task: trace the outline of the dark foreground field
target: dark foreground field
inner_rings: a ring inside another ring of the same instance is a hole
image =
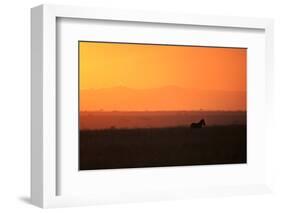
[[[230,125],[228,126],[211,126],[200,129],[192,129],[184,127],[164,128],[136,129],[116,129],[80,131],[80,170],[102,169],[125,168],[150,167],[169,166],[197,165],[216,164],[246,163],[246,125]]]

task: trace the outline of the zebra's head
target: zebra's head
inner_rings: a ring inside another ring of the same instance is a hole
[[[201,125],[206,126],[205,120],[203,119],[200,120]]]

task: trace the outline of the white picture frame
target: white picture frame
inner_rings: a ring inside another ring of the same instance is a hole
[[[265,131],[260,135],[261,145],[255,152],[258,159],[261,154],[260,158],[264,165],[254,171],[263,175],[251,184],[247,182],[236,182],[232,180],[228,183],[200,187],[200,183],[195,184],[194,188],[190,188],[159,185],[157,189],[138,191],[140,189],[125,190],[121,192],[125,195],[121,196],[116,192],[109,188],[102,193],[94,195],[90,195],[81,190],[80,194],[60,193],[61,184],[65,180],[59,176],[65,165],[59,162],[61,150],[57,143],[58,139],[57,125],[58,117],[58,97],[57,92],[60,82],[57,78],[58,34],[58,20],[63,19],[117,21],[120,25],[124,22],[149,24],[175,26],[190,26],[222,29],[231,32],[235,30],[245,30],[263,32],[263,37],[256,42],[266,42],[262,46],[262,58],[260,75],[267,78],[257,77],[264,87],[257,85],[258,81],[251,86],[252,91],[258,90],[259,94],[264,94],[264,98],[260,97],[255,97],[268,112],[263,118],[262,123],[268,129],[271,116],[273,83],[273,21],[269,19],[246,18],[236,17],[223,17],[196,15],[159,13],[140,11],[129,11],[106,9],[101,9],[67,6],[42,5],[31,9],[31,55],[32,59],[31,68],[31,94],[32,100],[31,109],[31,203],[44,208],[51,207],[86,205],[101,203],[108,203],[151,200],[180,199],[188,197],[209,196],[262,193],[270,191],[270,184],[267,178],[265,152],[262,148],[270,143]],[[151,168],[138,170],[129,170],[131,177],[136,180],[139,176],[148,178],[159,172],[166,175],[171,171],[176,175],[168,177],[173,179],[178,174],[184,174],[182,169],[173,168],[160,170]],[[68,189],[77,191],[79,188],[72,187],[74,179],[69,178]],[[105,172],[111,177],[124,175],[118,172]],[[210,166],[205,169],[216,171],[215,167]],[[228,172],[234,172],[237,168],[232,167]],[[97,175],[104,177],[101,170]],[[89,173],[82,175],[90,177]],[[250,80],[254,76],[250,74]],[[199,170],[205,170],[204,166]]]

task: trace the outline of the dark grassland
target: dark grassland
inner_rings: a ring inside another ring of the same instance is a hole
[[[152,167],[173,166],[196,165],[219,164],[223,164],[246,163],[246,125],[229,125],[225,126],[210,126],[200,129],[192,129],[185,127],[162,128],[122,129],[90,130],[80,130],[80,144],[79,152],[80,160],[79,164],[80,170],[104,169],[125,168]]]

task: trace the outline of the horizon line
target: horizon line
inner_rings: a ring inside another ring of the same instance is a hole
[[[156,87],[144,88],[137,88],[125,86],[119,85],[117,85],[112,87],[94,88],[79,88],[79,91],[93,90],[97,90],[112,89],[121,88],[135,90],[145,90],[158,89],[169,88],[173,88],[171,87],[181,89],[193,90],[210,91],[215,91],[232,92],[247,92],[247,90],[232,90],[214,89],[206,89],[194,88],[182,87],[184,86],[169,85]]]
[[[87,110],[79,111],[81,113],[98,112],[247,112],[247,110],[238,109],[236,110],[224,110],[220,109],[216,110],[198,110],[104,110],[100,109],[102,110],[93,110],[85,111]]]

